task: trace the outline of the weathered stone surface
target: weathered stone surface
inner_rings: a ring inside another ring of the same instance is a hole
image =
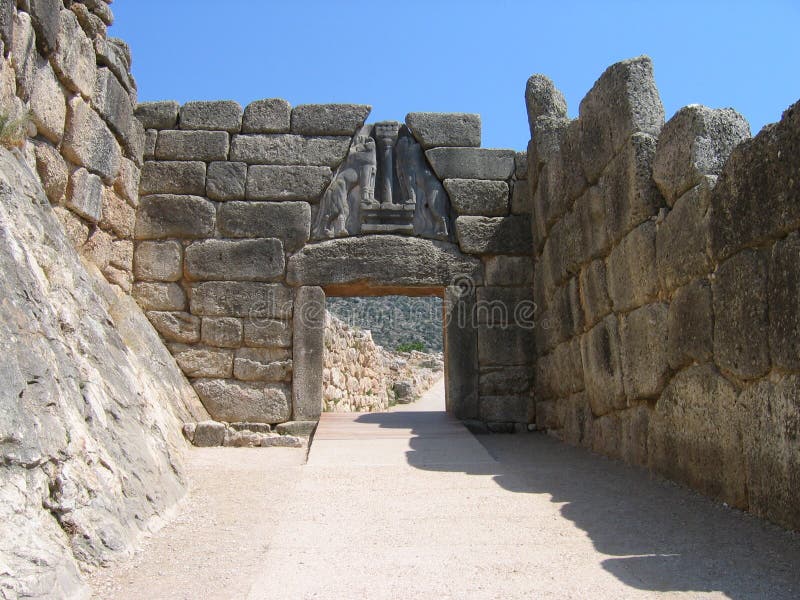
[[[233,351],[229,349],[223,349],[193,345],[171,344],[169,347],[179,366],[187,377],[230,378],[233,372]]]
[[[460,247],[463,252],[470,254],[492,254],[529,255],[533,253],[531,234],[530,220],[525,214],[506,217],[495,217],[461,216],[456,219],[456,231]]]
[[[277,433],[281,435],[286,435],[304,437],[310,437],[315,430],[318,422],[313,420],[309,421],[292,421],[280,424],[276,428]]]
[[[291,132],[296,134],[309,135],[340,135],[353,136],[363,125],[371,110],[371,106],[352,104],[307,104],[294,107],[291,114]]]
[[[647,221],[628,234],[612,251],[608,260],[608,290],[615,311],[627,311],[642,305],[654,299],[658,291],[658,279],[656,269],[655,245],[656,227],[655,222]]]
[[[532,327],[520,326],[512,323],[508,327],[496,326],[489,324],[482,324],[478,326],[478,351],[479,363],[483,366],[506,365],[519,365],[532,364],[534,357],[534,333]]]
[[[190,131],[171,130],[159,132],[154,156],[158,160],[203,161],[207,162],[227,159],[229,147],[229,135],[223,131]]]
[[[521,151],[515,153],[515,172],[514,177],[518,180],[527,180],[528,176],[528,160],[527,151]]]
[[[206,240],[192,243],[186,248],[184,267],[186,279],[195,281],[214,280],[273,281],[282,278],[285,266],[285,261],[282,242],[273,238],[259,239],[235,240]]]
[[[99,222],[102,216],[103,202],[103,184],[101,178],[82,168],[74,171],[70,177],[67,189],[67,196],[66,205],[80,216],[94,223]]]
[[[743,379],[752,379],[764,375],[770,369],[769,336],[769,324],[767,306],[767,268],[769,257],[767,251],[744,250],[728,260],[717,269],[713,285],[714,307],[714,358],[719,367]]]
[[[234,136],[231,147],[230,159],[251,164],[294,165],[317,165],[335,168],[344,160],[351,142],[351,137],[305,137],[297,135],[277,135],[242,135]]]
[[[579,337],[556,346],[552,353],[540,357],[536,364],[536,395],[541,398],[565,398],[576,392],[583,391],[585,386]]]
[[[511,206],[511,212],[514,214],[529,214],[533,212],[532,200],[532,196],[529,185],[528,180],[518,180],[513,183]]]
[[[333,177],[330,167],[297,166],[254,165],[249,168],[247,175],[246,197],[250,200],[300,200],[317,203]]]
[[[107,230],[111,231],[120,237],[126,239],[130,239],[133,235],[136,217],[135,210],[123,199],[116,194],[113,189],[106,187],[102,187],[102,217],[100,221],[100,226]]]
[[[217,347],[234,348],[240,347],[242,343],[243,331],[243,323],[241,319],[229,317],[204,317],[202,321],[201,339],[204,344]]]
[[[64,132],[67,111],[64,90],[55,75],[51,66],[45,62],[37,68],[30,100],[30,118],[36,126],[39,134],[56,144],[60,143]]]
[[[52,64],[56,71],[61,77],[63,83],[72,91],[80,94],[91,99],[94,90],[96,75],[96,57],[93,43],[86,35],[80,26],[74,13],[63,9],[60,13],[59,33],[57,39],[56,50],[52,58]]]
[[[80,250],[82,257],[95,265],[100,271],[104,272],[108,269],[111,257],[113,246],[113,238],[106,232],[98,228],[94,228],[91,232],[88,239]]]
[[[223,162],[213,162],[208,165],[206,177],[206,194],[210,199],[224,201],[245,199],[245,189],[248,168],[246,163],[222,161]]]
[[[94,88],[94,94],[92,98],[92,104],[124,144],[131,135],[134,120],[133,107],[128,93],[119,82],[114,74],[107,68],[98,68]]]
[[[215,379],[200,379],[191,383],[211,415],[216,420],[228,422],[247,421],[269,423],[287,422],[291,416],[290,388],[283,384],[254,383]]]
[[[225,236],[233,238],[254,237],[281,239],[286,251],[291,252],[298,250],[308,241],[310,233],[311,211],[310,206],[304,202],[283,202],[278,204],[259,202],[228,202],[220,207],[218,216],[220,233]]]
[[[159,130],[176,128],[180,106],[176,101],[161,101],[157,102],[149,102],[136,104],[135,115],[146,129],[152,129]]]
[[[55,51],[59,32],[60,22],[60,13],[64,6],[62,0],[28,0],[32,24],[36,33],[36,38],[37,46],[42,55],[47,56]]]
[[[534,125],[540,117],[557,118],[565,118],[567,114],[567,104],[563,95],[555,86],[549,78],[541,74],[534,74],[528,80],[525,93],[525,98],[529,123],[532,138],[536,133]]]
[[[591,186],[584,195],[577,199],[575,208],[582,237],[581,244],[587,259],[591,258],[596,259],[606,256],[611,243],[606,227],[605,199],[598,186]]]
[[[745,118],[732,109],[712,109],[696,104],[681,108],[664,126],[659,136],[658,147],[653,163],[653,178],[670,206],[685,192],[702,181],[705,176],[718,176],[735,146],[750,138],[750,128]]]
[[[472,179],[448,179],[444,181],[444,185],[450,197],[451,205],[458,215],[506,216],[509,212],[509,187],[504,181],[491,181]]]
[[[533,379],[533,374],[530,368],[526,367],[512,367],[496,368],[490,371],[482,371],[479,378],[480,392],[481,396],[523,395],[529,393]]]
[[[128,159],[123,157],[120,164],[119,174],[114,183],[114,190],[134,208],[138,206],[139,202],[139,196],[138,191],[141,172],[134,162]]]
[[[59,204],[64,197],[66,191],[69,175],[66,163],[59,153],[52,145],[45,143],[35,143],[35,153],[37,170],[48,199],[53,204]]]
[[[133,289],[133,296],[141,308],[147,311],[183,311],[186,306],[186,295],[181,287],[176,283],[135,282]]]
[[[676,291],[670,304],[667,322],[667,337],[668,359],[671,368],[677,370],[694,362],[701,363],[709,361],[712,357],[713,349],[713,325],[714,321],[711,286],[707,279],[698,279]]]
[[[481,147],[481,119],[479,114],[459,113],[446,113],[414,112],[407,115],[405,121],[407,126],[424,150],[436,147]]]
[[[286,133],[290,132],[291,112],[291,106],[286,100],[274,98],[276,99],[265,99],[252,102],[245,108],[242,126],[242,133]]]
[[[463,287],[453,285],[445,288],[444,302],[445,320],[444,326],[445,330],[444,341],[448,359],[445,364],[446,379],[448,387],[446,397],[447,411],[460,419],[479,419],[478,401],[479,397],[479,368],[477,342],[477,330],[472,318],[476,301],[474,290],[471,286]]]
[[[217,421],[203,421],[195,424],[194,433],[191,440],[194,445],[198,447],[212,447],[221,446],[225,438],[226,430],[225,424]]]
[[[241,129],[243,110],[237,102],[231,101],[196,101],[184,104],[179,110],[179,128],[185,130],[219,130],[237,134]]]
[[[649,463],[652,468],[667,477],[687,484],[707,494],[720,499],[735,507],[746,507],[746,484],[741,441],[743,416],[736,389],[710,365],[690,367],[673,378],[657,403],[649,427]]]
[[[641,132],[657,137],[664,123],[664,110],[654,80],[652,62],[648,57],[642,56],[617,63],[608,68],[598,80],[580,104],[581,142],[582,161],[586,177],[590,184],[596,182],[605,167],[634,133]]]
[[[318,420],[322,410],[323,373],[324,361],[325,295],[322,288],[314,286],[302,286],[295,291],[295,311],[293,323],[293,351],[294,373],[293,398],[293,420]]]
[[[236,378],[245,381],[287,382],[292,380],[292,360],[276,360],[272,357],[274,353],[271,349],[259,348],[240,348],[236,353],[234,361],[234,374]]]
[[[501,286],[523,286],[530,287],[533,282],[533,261],[528,257],[498,256],[492,256],[485,259],[485,277],[486,285]]]
[[[657,397],[667,383],[669,375],[669,367],[667,359],[667,333],[668,305],[661,303],[654,303],[642,307],[621,318],[620,323],[621,354],[624,386],[628,398],[630,401]]]
[[[439,179],[474,179],[505,180],[510,179],[514,172],[515,166],[515,152],[511,150],[472,148],[445,148],[432,148],[424,153]]]
[[[559,154],[562,141],[565,133],[571,122],[567,117],[548,117],[544,116],[538,118],[533,125],[533,134],[528,146],[527,154],[528,164],[528,178],[532,190],[536,190],[539,183],[539,177],[543,166],[552,160]]]
[[[488,324],[494,327],[503,327],[514,324],[520,325],[527,324],[516,322],[523,320],[521,313],[524,305],[532,305],[532,290],[524,287],[479,287],[477,291],[477,303],[475,315],[476,322],[482,324]]]
[[[306,246],[288,260],[287,281],[293,285],[319,285],[324,287],[357,283],[364,288],[409,287],[440,288],[454,281],[469,278],[476,284],[482,283],[482,264],[476,259],[461,255],[455,245],[416,238],[388,235],[376,235],[332,240]]]
[[[108,184],[112,184],[118,173],[120,164],[121,156],[120,150],[114,136],[97,113],[79,97],[75,97],[69,101],[69,112],[67,126],[62,145],[62,153],[68,160],[97,174]]]
[[[85,222],[71,211],[61,206],[54,206],[53,211],[61,225],[64,232],[74,249],[80,249],[87,240],[89,233],[89,228]]]
[[[800,102],[786,110],[779,124],[765,128],[754,138],[735,147],[712,194],[711,206],[712,254],[717,261],[728,257],[740,249],[772,238],[776,238],[800,227],[800,204],[796,200],[800,195],[800,166],[797,161],[785,160],[786,156],[797,156],[800,151]]]
[[[183,253],[181,244],[175,241],[155,242],[145,241],[137,244],[134,259],[134,274],[137,280],[168,281],[166,282],[178,281],[183,275],[182,259]]]
[[[772,250],[769,268],[769,343],[773,366],[789,371],[800,371],[800,234],[794,232],[784,239],[776,243]]]
[[[608,294],[606,265],[604,261],[598,259],[593,261],[582,270],[580,276],[580,288],[586,324],[587,327],[592,327],[602,318],[611,312],[612,304]]]
[[[708,210],[710,199],[710,189],[714,182],[705,182],[695,187],[678,199],[658,229],[656,240],[656,260],[662,287],[668,291],[686,283],[695,277],[710,272],[712,265],[710,254],[710,224]]]
[[[201,196],[205,194],[206,182],[206,164],[198,161],[146,161],[142,170],[140,182],[140,194],[143,196],[155,194],[180,194]]]
[[[167,342],[173,342],[185,344],[193,344],[200,341],[201,327],[201,319],[186,312],[160,311],[150,311],[146,315],[154,327]]]
[[[15,0],[2,0],[0,3],[0,39],[2,39],[4,46],[4,54],[7,54],[10,50],[13,42],[14,22],[17,13],[16,12]]]
[[[572,277],[566,283],[555,290],[550,302],[548,316],[549,321],[548,326],[551,330],[549,334],[552,343],[559,343],[583,332],[584,326],[584,316],[581,304],[578,277]]]
[[[190,302],[192,314],[204,316],[230,316],[259,319],[286,318],[292,316],[293,304],[291,289],[279,284],[248,282],[208,282],[193,285]]]
[[[135,230],[135,239],[153,239],[174,237],[191,239],[210,237],[214,231],[216,213],[212,203],[202,198],[193,196],[165,195],[155,195],[142,198],[140,203]]]
[[[99,36],[102,37],[107,37],[107,25],[97,16],[88,10],[85,4],[79,3],[72,3],[69,8],[76,16],[80,25],[88,37],[92,39]]]
[[[532,397],[528,395],[509,395],[507,396],[481,396],[479,400],[479,418],[485,422],[490,423],[521,423],[525,424],[533,421],[534,417],[534,405]]]
[[[611,242],[615,243],[631,230],[646,220],[657,215],[664,202],[652,179],[651,166],[656,147],[656,139],[649,135],[638,133],[633,135],[625,142],[617,155],[611,160],[599,182],[599,194],[604,198],[605,216],[605,226]]]
[[[620,340],[617,317],[610,314],[581,338],[581,353],[587,397],[594,415],[599,416],[606,414],[615,409],[620,409],[626,406],[620,350]]]
[[[33,87],[33,83],[36,72],[37,66],[43,62],[37,53],[35,45],[35,34],[29,13],[18,11],[14,16],[13,37],[10,54],[13,58],[14,71],[16,75],[16,92],[22,100],[29,100]],[[12,87],[10,91],[12,96],[15,92]]]
[[[244,341],[247,346],[262,347],[276,347],[287,348],[292,346],[292,323],[283,320],[271,319],[250,318],[244,321]]]
[[[130,68],[130,61],[126,51],[127,45],[119,39],[111,38],[105,39],[101,37],[94,38],[94,49],[96,54],[97,64],[108,67],[116,76],[122,84],[131,95],[131,100],[135,105],[136,93],[136,86],[129,72]]]
[[[155,154],[155,148],[157,141],[158,131],[153,129],[148,129],[146,133],[145,141],[143,151],[143,160],[154,160]]]

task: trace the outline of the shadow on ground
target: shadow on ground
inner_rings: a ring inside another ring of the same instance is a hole
[[[658,592],[721,592],[734,599],[800,599],[800,536],[742,512],[729,509],[678,485],[653,477],[645,470],[625,465],[564,444],[541,433],[477,436],[479,441],[496,461],[441,463],[434,454],[430,436],[437,435],[432,423],[450,418],[443,413],[406,412],[402,413],[373,413],[359,417],[358,422],[371,423],[382,428],[412,429],[414,434],[406,460],[413,467],[433,471],[458,471],[476,475],[490,475],[503,489],[522,494],[549,494],[553,503],[561,504],[560,513],[586,532],[599,552],[611,556],[602,562],[604,568],[625,584],[637,589]]]

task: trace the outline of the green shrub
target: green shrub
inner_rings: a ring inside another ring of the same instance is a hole
[[[425,352],[425,346],[423,342],[419,341],[413,341],[409,342],[400,344],[396,347],[396,352],[409,352],[414,351]]]

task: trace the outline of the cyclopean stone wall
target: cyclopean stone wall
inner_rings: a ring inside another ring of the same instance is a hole
[[[731,109],[714,110],[695,105],[681,109],[666,125],[649,58],[638,58],[614,65],[605,72],[580,105],[579,119],[567,120],[565,100],[548,79],[536,75],[528,82],[527,99],[532,138],[529,148],[535,254],[534,290],[541,323],[537,326],[536,424],[562,439],[652,470],[794,529],[800,527],[800,508],[795,497],[800,481],[800,375],[798,277],[800,258],[800,106],[790,107],[779,124],[768,126],[751,141],[748,123]]]
[[[443,296],[456,318],[446,327],[450,410],[463,418],[481,420],[503,430],[526,426],[534,419],[530,391],[533,332],[525,318],[517,325],[516,304],[530,303],[532,274],[529,214],[520,214],[525,194],[526,160],[512,150],[480,149],[480,121],[478,115],[411,113],[405,123],[364,124],[370,107],[359,105],[305,105],[292,108],[283,100],[266,98],[243,109],[235,102],[145,103],[135,111],[148,133],[135,231],[134,294],[216,420],[276,423],[318,419],[322,405],[322,319],[325,295],[370,295],[396,293]]]

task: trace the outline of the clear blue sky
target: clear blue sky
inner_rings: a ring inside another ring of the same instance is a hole
[[[778,120],[783,110],[800,98],[800,4],[797,0],[659,1],[570,1],[373,0],[369,1],[299,0],[116,0],[112,5],[117,20],[110,33],[131,44],[140,101],[160,100],[235,99],[244,105],[257,98],[282,97],[293,103],[355,102],[374,106],[369,120],[402,119],[411,111],[478,112],[483,118],[483,146],[525,149],[529,137],[524,102],[524,86],[531,73],[543,73],[552,78],[568,99],[570,115],[577,116],[579,102],[606,67],[619,60],[643,54],[650,54],[668,118],[686,104],[699,103],[714,107],[733,107],[746,116],[755,134],[764,124]]]

